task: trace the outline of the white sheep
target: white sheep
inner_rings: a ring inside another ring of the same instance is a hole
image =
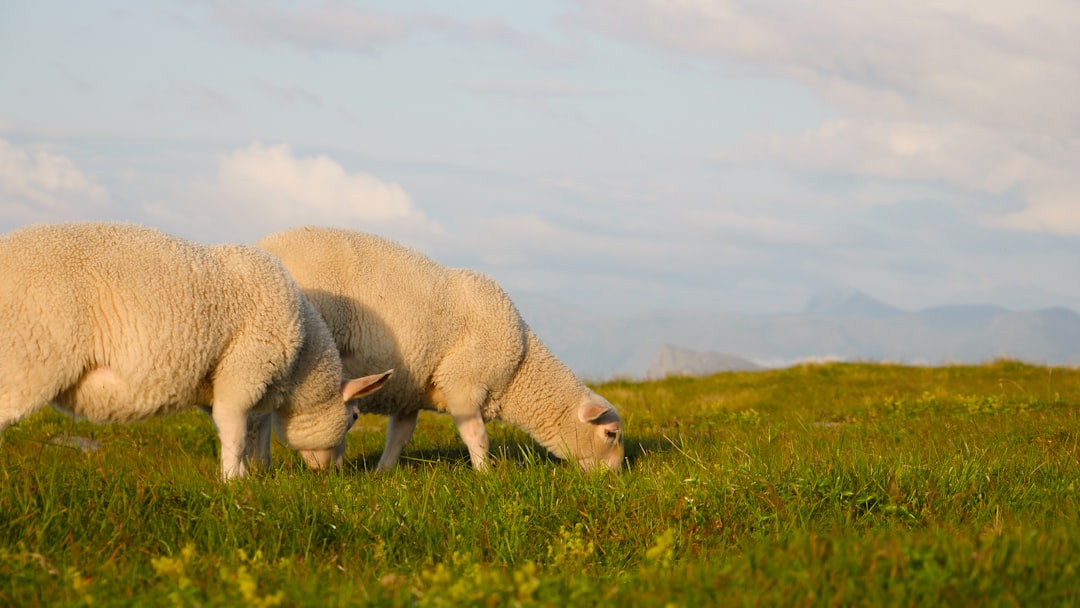
[[[557,457],[574,460],[587,470],[597,465],[619,470],[623,459],[622,423],[614,406],[584,385],[565,364],[556,358],[526,325],[508,296],[494,280],[470,270],[447,268],[413,250],[374,235],[340,229],[305,227],[270,234],[256,244],[279,258],[331,328],[346,371],[395,368],[395,375],[380,392],[363,402],[360,410],[389,416],[387,443],[376,469],[385,470],[393,467],[414,431],[421,408],[451,414],[476,469],[485,470],[489,444],[484,422],[496,418],[523,429]]]
[[[343,382],[341,363],[328,328],[275,258],[254,247],[200,245],[132,224],[72,223],[25,226],[0,237],[0,431],[51,402],[58,409],[95,422],[127,422],[178,412],[198,403],[210,413],[221,440],[221,474],[224,479],[243,476],[251,458],[268,460],[271,425],[285,443],[298,450],[314,469],[340,460],[346,433],[356,416],[348,401],[379,389],[389,373]]]

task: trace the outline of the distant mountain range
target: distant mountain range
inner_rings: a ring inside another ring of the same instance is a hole
[[[579,375],[588,379],[605,379],[613,377],[649,378],[673,374],[701,375],[723,370],[780,367],[807,360],[889,361],[913,364],[980,363],[1003,356],[1039,364],[1080,365],[1080,315],[1064,307],[1022,312],[989,305],[942,306],[913,312],[895,308],[858,291],[842,292],[832,291],[812,297],[802,312],[762,315],[683,311],[661,312],[622,318],[605,317],[536,295],[515,293],[515,301],[524,318],[548,346]]]
[[[721,371],[754,371],[763,369],[763,367],[740,357],[712,352],[701,352],[670,345],[664,345],[656,353],[651,363],[644,373],[644,378],[651,379],[658,379],[673,375],[689,375],[694,376],[707,375]]]

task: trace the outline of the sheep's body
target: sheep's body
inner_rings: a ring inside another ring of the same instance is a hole
[[[386,446],[377,468],[392,468],[415,428],[418,412],[425,408],[451,414],[477,468],[485,469],[488,444],[484,421],[499,419],[524,429],[558,457],[574,459],[587,469],[599,463],[618,469],[623,456],[621,420],[612,405],[583,385],[542,343],[525,324],[508,296],[492,279],[468,270],[447,268],[414,251],[374,235],[327,228],[304,227],[268,235],[257,244],[279,258],[330,327],[347,372],[393,367],[395,374],[382,391],[363,402],[361,410],[390,416]]]
[[[195,405],[207,406],[221,437],[223,478],[244,475],[246,458],[269,449],[269,424],[248,426],[248,421],[273,420],[281,440],[310,456],[340,450],[353,419],[343,399],[340,361],[327,327],[277,261],[254,247],[198,245],[151,229],[126,224],[80,223],[28,226],[0,237],[0,422],[0,431],[51,402],[59,409],[96,422],[127,422],[173,413]]]

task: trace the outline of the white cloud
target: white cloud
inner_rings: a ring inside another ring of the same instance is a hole
[[[407,194],[400,185],[385,182],[363,173],[350,174],[337,162],[326,156],[297,158],[286,144],[265,147],[257,142],[247,147],[222,156],[219,160],[219,184],[229,195],[265,201],[267,211],[274,215],[311,214],[360,214],[377,219],[405,217],[416,213]]]
[[[852,111],[879,114],[959,116],[994,125],[1052,134],[1080,128],[1080,116],[1074,110],[1080,100],[1080,45],[1075,44],[1075,33],[1080,27],[1080,5],[1068,0],[1038,0],[1024,3],[969,0],[915,0],[900,3],[886,0],[838,0],[813,4],[784,0],[766,4],[733,0],[582,0],[578,21],[631,40],[645,42],[690,55],[749,62],[768,66],[810,85],[833,102]]]
[[[79,169],[71,159],[65,156],[41,150],[32,152],[15,147],[5,140],[0,139],[0,222],[6,229],[29,222],[85,219],[93,216],[108,205],[109,197],[105,188],[99,184],[95,178]]]
[[[694,269],[703,265],[712,268],[724,266],[747,253],[743,244],[716,238],[716,231],[691,231],[673,236],[645,230],[618,230],[596,231],[587,224],[562,222],[533,213],[470,218],[455,236],[465,235],[480,265],[487,268],[512,269],[523,275],[554,268],[563,268],[567,274],[588,275],[594,273],[622,274],[638,276],[648,275],[666,277],[686,274],[697,275]],[[734,226],[724,226],[724,230],[741,231],[752,225],[754,230],[771,231],[775,225],[759,225],[760,218],[740,218],[741,224]],[[712,222],[718,218],[695,218]]]
[[[474,93],[499,96],[548,98],[595,97],[611,95],[612,91],[608,89],[600,87],[559,80],[477,80],[463,83],[462,87],[466,90]]]
[[[391,45],[400,44],[417,36],[432,35],[454,43],[477,43],[490,44],[519,51],[531,58],[547,63],[564,63],[577,57],[581,50],[577,46],[553,44],[535,35],[523,32],[505,22],[501,17],[467,20],[424,11],[388,11],[363,8],[338,0],[324,0],[287,8],[270,3],[238,2],[214,4],[207,16],[211,22],[221,24],[242,41],[254,44],[286,44],[302,50],[338,51],[374,53]]]
[[[943,183],[981,194],[1018,196],[1027,208],[1007,216],[986,222],[1007,229],[1080,234],[1080,212],[1075,212],[1075,169],[1080,158],[1080,50],[1074,33],[1080,30],[1080,4],[1066,0],[1037,0],[1026,3],[967,0],[915,0],[900,3],[883,0],[840,0],[813,4],[784,0],[766,4],[731,0],[582,0],[574,20],[628,40],[711,61],[756,63],[804,84],[848,114],[801,134],[761,134],[725,151],[723,159],[766,164],[778,162],[788,168],[917,183]]]
[[[837,172],[893,180],[938,181],[956,184],[975,191],[995,194],[1045,178],[1054,171],[1038,155],[1026,151],[1015,141],[996,131],[966,123],[938,123],[860,119],[835,119],[814,130],[794,135],[775,134],[758,136],[745,141],[725,153],[724,160],[777,160],[797,169],[824,172]]]
[[[988,219],[988,224],[1004,228],[1032,232],[1044,232],[1063,235],[1080,236],[1080,178],[1071,176],[1058,184],[1052,185],[1041,185],[1028,196],[1028,204],[1024,209],[1001,217]]]
[[[816,247],[823,247],[835,244],[830,235],[808,225],[804,218],[785,218],[764,214],[738,213],[720,209],[687,213],[687,231],[692,234],[709,235],[733,235],[726,237],[731,241],[748,240],[758,243],[773,243],[787,247],[797,246]]]
[[[198,205],[180,210],[177,206],[149,205],[144,210],[158,221],[193,223],[210,232],[210,237],[232,240],[254,239],[267,232],[301,224],[320,224],[348,226],[360,229],[395,227],[402,231],[439,232],[442,228],[415,207],[409,195],[402,186],[361,172],[348,172],[339,162],[325,155],[303,157],[295,155],[289,146],[284,144],[265,146],[258,142],[219,156],[217,176],[212,182],[197,184],[194,194]]]
[[[1080,179],[1073,168],[1080,165],[1080,146],[1041,137],[1028,137],[965,123],[936,124],[923,122],[881,121],[862,119],[836,119],[814,130],[794,135],[764,135],[749,139],[726,151],[721,158],[728,162],[779,162],[787,168],[811,172],[846,174],[910,184],[925,183],[945,183],[984,195],[1005,195],[1017,198],[1026,207],[999,218],[984,214],[981,220],[986,225],[1013,230],[1062,234],[1080,234]],[[876,197],[882,203],[894,202],[896,198]],[[865,201],[876,200],[863,197],[852,197]]]
[[[289,106],[296,107],[323,107],[323,101],[319,96],[303,87],[294,84],[284,85],[274,83],[259,79],[254,79],[253,84],[254,88],[268,97]]]
[[[408,37],[413,27],[409,20],[392,15],[356,8],[344,2],[324,1],[294,9],[268,4],[244,3],[215,4],[209,14],[212,20],[223,24],[245,41],[260,43],[287,43],[302,47],[329,49],[347,49],[371,51],[382,45],[400,41]]]
[[[189,113],[215,117],[221,116],[234,115],[240,107],[221,90],[193,82],[172,82],[149,93],[139,101],[139,107],[143,110],[155,112],[174,111],[180,110]]]

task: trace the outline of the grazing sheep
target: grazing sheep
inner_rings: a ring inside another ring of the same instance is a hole
[[[199,403],[210,413],[221,439],[222,478],[242,477],[248,460],[256,456],[268,461],[271,423],[285,443],[300,451],[314,469],[341,459],[346,433],[357,415],[346,402],[379,389],[390,372],[342,383],[342,365],[326,325],[278,262],[255,247],[198,245],[151,229],[128,224],[74,223],[23,227],[0,238],[0,431],[52,401],[56,408],[96,422],[126,422],[174,413]]]
[[[363,402],[361,410],[390,416],[385,448],[377,467],[380,471],[392,468],[415,429],[419,409],[430,409],[451,414],[476,469],[485,469],[489,442],[484,421],[498,419],[522,428],[556,456],[577,461],[585,470],[600,465],[619,470],[623,457],[622,424],[615,407],[588,388],[552,354],[523,321],[507,294],[489,277],[465,269],[449,269],[412,250],[373,235],[339,229],[303,227],[268,235],[257,244],[280,259],[329,326],[348,372],[394,367],[395,375],[382,391]]]

